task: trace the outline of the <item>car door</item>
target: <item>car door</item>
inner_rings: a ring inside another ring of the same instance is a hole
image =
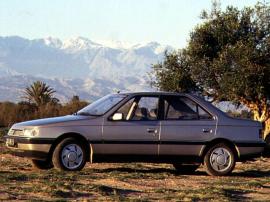
[[[160,126],[160,122],[158,116],[159,100],[159,96],[137,96],[132,98],[124,104],[106,120],[104,120],[103,133],[102,140],[103,138],[103,154],[130,155],[157,155],[158,149],[158,145]],[[113,114],[122,114],[121,120],[113,120]]]
[[[160,155],[186,155],[197,156],[200,152],[206,141],[208,141],[215,134],[216,128],[216,124],[217,120],[207,110],[202,107],[197,103],[189,98],[184,96],[163,96],[162,101],[163,115],[163,119],[161,123],[161,132],[159,152]]]

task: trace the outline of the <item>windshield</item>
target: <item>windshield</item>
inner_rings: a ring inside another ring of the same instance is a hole
[[[101,98],[82,109],[76,114],[81,115],[88,115],[99,116],[104,114],[110,109],[120,102],[121,101],[126,97],[125,95],[113,94],[112,94]]]

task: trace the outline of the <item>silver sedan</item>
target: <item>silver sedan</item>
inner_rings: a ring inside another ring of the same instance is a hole
[[[35,166],[41,169],[48,169],[54,167],[58,169],[73,171],[82,169],[87,161],[94,162],[144,162],[171,163],[180,172],[185,173],[194,171],[203,163],[209,175],[225,175],[230,173],[234,168],[236,161],[243,161],[260,155],[264,148],[265,143],[262,138],[262,127],[261,123],[249,120],[235,119],[230,117],[203,99],[194,95],[162,92],[139,92],[137,93],[121,93],[107,95],[72,115],[30,121],[14,124],[5,137],[7,146],[17,155],[31,158]]]

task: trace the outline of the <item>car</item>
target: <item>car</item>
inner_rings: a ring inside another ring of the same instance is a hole
[[[184,173],[194,172],[203,163],[208,174],[218,176],[230,174],[234,168],[237,161],[243,161],[260,156],[264,149],[265,143],[262,138],[262,124],[256,121],[232,118],[201,97],[192,94],[161,92],[132,92],[110,94],[94,102],[72,115],[28,121],[14,124],[5,137],[7,147],[13,150],[14,155],[31,158],[34,165],[41,169],[49,169],[53,167],[61,170],[74,171],[81,170],[87,162],[148,162],[173,164],[177,171]]]

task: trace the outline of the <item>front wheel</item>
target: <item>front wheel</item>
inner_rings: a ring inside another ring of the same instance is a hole
[[[210,175],[218,176],[222,176],[227,175],[231,173],[235,166],[235,156],[233,151],[230,147],[223,143],[219,143],[211,147],[207,152],[204,158],[204,163],[206,168],[206,172]]]
[[[72,171],[76,171],[80,170],[85,166],[86,162],[86,151],[85,147],[83,143],[73,138],[66,138],[59,143],[54,150],[52,160],[55,167],[60,170]]]

